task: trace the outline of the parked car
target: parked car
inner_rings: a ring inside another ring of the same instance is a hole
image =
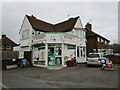
[[[104,56],[102,53],[89,53],[88,55],[87,62],[87,66],[94,65],[102,65],[100,61],[103,59],[106,59],[104,60],[109,61],[109,59],[105,57]]]
[[[114,53],[115,56],[120,56],[120,53]]]

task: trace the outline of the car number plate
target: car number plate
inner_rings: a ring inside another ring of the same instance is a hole
[[[91,60],[91,62],[96,62],[92,60]]]

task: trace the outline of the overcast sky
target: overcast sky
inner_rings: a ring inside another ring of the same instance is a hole
[[[19,31],[25,14],[32,15],[36,16],[37,18],[53,24],[63,21],[68,19],[68,15],[69,13],[69,17],[73,17],[80,16],[83,26],[88,22],[92,23],[93,27],[93,31],[94,31],[99,34],[108,39],[112,42],[110,43],[114,43],[118,42],[118,3],[116,2],[6,2],[2,3],[2,32],[12,39],[14,41],[18,43],[19,43]],[[1,26],[0,28],[1,30]]]

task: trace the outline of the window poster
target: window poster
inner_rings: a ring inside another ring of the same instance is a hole
[[[35,51],[34,54],[34,60],[43,61],[45,60],[45,50],[43,49],[44,50]]]
[[[64,54],[64,60],[71,60],[76,57],[76,54],[75,49],[69,49],[71,50],[66,50],[66,52]]]

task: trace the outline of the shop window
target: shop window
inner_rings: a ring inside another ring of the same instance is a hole
[[[48,56],[53,56],[54,54],[54,48],[48,48]]]
[[[58,50],[58,55],[61,55],[61,47],[59,47]]]
[[[49,44],[48,51],[48,64],[49,66],[54,65],[52,66],[57,65],[58,65],[62,64],[61,51],[61,47],[54,46],[50,46]]]
[[[39,46],[41,47],[35,47],[34,50],[33,54],[34,64],[41,65],[45,65],[45,47],[43,46]]]

